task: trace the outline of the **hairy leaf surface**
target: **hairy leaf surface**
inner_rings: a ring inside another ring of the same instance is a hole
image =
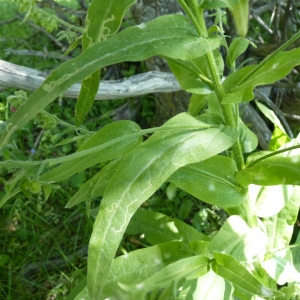
[[[209,125],[201,122],[187,114],[182,113],[167,121],[166,126],[175,125],[179,129],[157,132],[138,147],[125,156],[105,191],[98,215],[94,224],[94,228],[90,242],[88,268],[88,276],[89,290],[94,300],[98,298],[105,284],[112,260],[126,228],[131,218],[141,204],[152,195],[171,174],[184,165],[207,159],[225,150],[233,144],[237,137],[237,133],[234,129],[223,126]],[[197,126],[199,129],[191,129]]]

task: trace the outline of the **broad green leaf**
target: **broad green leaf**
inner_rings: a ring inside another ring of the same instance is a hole
[[[300,202],[300,186],[294,186],[293,194],[288,200],[286,204],[282,210],[276,215],[272,217],[264,219],[263,222],[265,225],[269,236],[268,249],[269,252],[287,247],[288,247],[293,233],[294,227],[295,221],[296,223]],[[275,198],[272,200],[276,201],[277,199]]]
[[[249,200],[253,206],[253,213],[257,216],[261,218],[266,218],[274,216],[278,214],[289,202],[292,196],[294,191],[294,187],[289,185],[263,186],[254,185],[250,184],[248,188]]]
[[[277,295],[277,292],[270,289],[261,284],[241,263],[231,256],[223,253],[214,252],[215,259],[216,261],[212,263],[212,268],[215,273],[224,278],[228,280],[234,284],[256,295],[260,296],[264,298],[271,298]]]
[[[263,85],[270,84],[284,77],[291,72],[291,71],[295,66],[300,64],[300,48],[298,48],[293,50],[280,52],[274,56],[266,62],[264,62],[257,66],[247,66],[228,76],[224,82],[224,87],[227,93],[231,93],[226,97],[226,101],[223,101],[223,103],[235,103],[244,102],[252,100],[254,96],[252,92],[255,87],[259,85]],[[241,97],[230,97],[230,94],[234,94],[238,92],[241,93]],[[248,79],[244,80],[248,74],[250,76]]]
[[[103,196],[105,189],[114,173],[115,173],[119,163],[120,163],[120,160],[115,160],[104,167],[93,177],[83,184],[77,192],[71,197],[65,207],[70,208],[82,202],[90,201],[92,199],[98,197]]]
[[[248,39],[239,37],[233,40],[230,45],[229,48],[226,58],[226,63],[229,68],[231,68],[235,66],[235,62],[238,57],[243,53],[245,52],[248,47],[250,42]]]
[[[239,205],[243,203],[245,199],[245,192],[240,186],[235,183],[234,174],[237,171],[236,166],[233,160],[227,157],[221,156],[216,156],[194,164],[191,164],[177,170],[168,180],[168,181],[172,182],[178,187],[184,190],[199,199],[210,204],[222,207],[230,207]]]
[[[213,9],[229,7],[229,8],[234,6],[234,5],[240,1],[240,0],[205,0],[200,2],[200,7],[208,9]]]
[[[296,148],[282,153],[264,151],[253,154],[248,157],[245,169],[238,171],[235,175],[235,181],[243,186],[247,186],[252,183],[253,184],[267,186],[283,184],[290,185],[300,185],[300,149]],[[297,147],[298,142],[294,141],[291,142],[280,148],[280,150],[287,149],[291,145]]]
[[[75,174],[99,163],[114,159],[122,156],[136,147],[142,142],[142,138],[139,134],[140,129],[139,125],[134,122],[126,120],[122,120],[110,124],[102,128],[96,133],[79,148],[77,152],[83,151],[100,145],[107,146],[98,151],[80,158],[68,161],[40,176],[40,180],[50,182],[61,181]]]
[[[173,242],[168,242],[142,249],[133,251],[127,254],[118,257],[113,260],[112,266],[110,272],[107,277],[107,282],[104,288],[103,293],[100,299],[106,299],[115,295],[115,299],[123,299],[119,297],[125,292],[120,287],[128,285],[141,285],[144,281],[148,281],[148,278],[155,277],[158,272],[167,266],[190,256],[190,253],[184,249],[183,243],[178,241],[171,241]]]
[[[79,56],[60,65],[45,81],[12,116],[1,137],[0,143],[0,147],[7,143],[11,134],[24,125],[45,107],[61,95],[73,84],[84,79],[97,70],[103,67],[123,61],[140,61],[155,55],[162,55],[169,58],[188,60],[204,55],[208,52],[217,48],[220,44],[220,38],[216,36],[205,38],[199,37],[193,27],[185,17],[180,15],[161,16],[149,23],[145,23],[126,29],[104,41],[96,43],[91,46]]]
[[[86,21],[86,26],[85,31],[82,37],[82,41],[83,51],[84,51],[95,42],[100,42],[107,39],[111,35],[115,34],[119,30],[125,11],[137,0],[125,0],[121,1],[117,0],[111,0],[101,1],[93,0],[90,4],[87,12]],[[78,127],[82,123],[94,101],[94,98],[98,90],[100,77],[100,69],[86,78],[82,83],[80,93],[76,104],[75,113],[75,122]]]
[[[221,125],[208,125],[186,114],[182,113],[169,120],[164,126],[174,126],[173,130],[156,132],[143,143],[124,157],[117,171],[112,178],[105,191],[95,223],[89,246],[88,275],[88,287],[92,299],[98,299],[104,286],[115,254],[124,232],[131,218],[142,203],[146,200],[178,169],[188,164],[207,159],[229,148],[235,141],[238,133],[232,128]]]
[[[137,234],[144,234],[146,239],[149,243],[153,245],[161,243],[168,241],[172,241],[176,240],[180,241],[186,245],[190,242],[194,240],[202,240],[209,241],[210,239],[206,236],[198,231],[196,229],[177,219],[172,218],[156,212],[145,210],[138,209],[131,219],[126,231],[128,233],[136,235]]]
[[[178,298],[178,300],[197,300],[232,300],[233,286],[228,281],[223,278],[219,276],[211,270],[209,272],[202,276],[196,279],[188,281],[184,284],[183,289]]]
[[[206,105],[207,101],[207,95],[203,94],[202,95],[198,94],[192,94],[192,95],[189,102],[188,111],[192,116],[197,116],[204,107]]]
[[[199,78],[198,74],[199,74],[196,69],[191,62],[187,61],[172,60],[168,60],[169,67],[176,77],[182,89],[188,92],[198,94],[207,94],[211,93],[212,89],[209,85]]]
[[[258,258],[263,259],[266,252],[266,248],[268,241],[268,236],[258,227],[250,228],[244,220],[238,216],[234,215],[229,217],[218,233],[214,237],[211,241],[207,248],[210,254],[211,258],[214,252],[220,252],[231,255],[231,256],[239,261],[251,261]]]
[[[247,0],[239,0],[236,4],[232,6],[230,10],[233,16],[234,21],[236,30],[239,36],[244,37],[246,36],[248,30],[249,16],[249,1]]]
[[[132,285],[128,287],[131,290],[143,290],[143,293],[163,288],[167,286],[171,283],[175,281],[175,282],[183,278],[187,278],[191,279],[196,278],[202,275],[207,273],[209,269],[209,260],[207,257],[200,255],[197,256],[189,257],[181,259],[163,268],[162,269],[135,286]]]

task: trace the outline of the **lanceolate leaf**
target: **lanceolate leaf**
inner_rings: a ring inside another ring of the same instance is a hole
[[[209,266],[209,260],[207,257],[200,255],[196,256],[181,259],[165,267],[156,273],[146,279],[146,280],[135,286],[130,286],[130,289],[136,289],[137,291],[141,290],[140,286],[142,285],[143,293],[149,292],[154,290],[158,290],[167,286],[171,283],[179,280],[182,278],[186,278],[193,274],[197,279],[197,273],[202,274],[200,275],[207,273],[209,269],[208,264]]]
[[[221,276],[230,281],[234,284],[256,295],[260,296],[264,298],[269,298],[274,297],[277,293],[268,288],[263,285],[247,270],[235,259],[231,256],[226,254],[216,252],[214,253],[216,261],[212,265],[213,271],[220,276]]]
[[[205,202],[222,207],[228,207],[237,206],[243,203],[245,199],[245,191],[238,185],[234,182],[234,173],[237,171],[236,166],[233,160],[227,157],[221,156],[215,156],[204,161],[189,165],[179,169],[167,180],[173,183],[178,187],[193,195],[195,197]]]
[[[255,69],[255,66],[249,66],[245,67],[238,71],[228,76],[224,82],[224,87],[228,94],[224,103],[240,102],[244,102],[252,100],[254,96],[252,92],[255,87],[259,85],[263,85],[270,84],[286,76],[295,66],[300,64],[300,48],[299,48],[289,51],[280,52],[265,63],[261,64],[261,66],[249,78],[244,81],[247,75]],[[230,97],[230,93],[234,94],[238,92],[241,93],[240,97]]]
[[[227,66],[231,68],[232,67],[235,65],[235,61],[241,54],[245,52],[249,44],[249,40],[245,38],[238,37],[233,40],[230,45],[229,50],[226,57],[226,62]]]
[[[0,147],[7,143],[10,135],[32,118],[46,106],[62,94],[73,84],[84,79],[100,68],[123,61],[140,61],[155,55],[162,55],[170,58],[186,60],[201,56],[218,47],[220,43],[220,38],[216,36],[207,38],[199,37],[194,29],[184,16],[176,15],[171,15],[158,18],[148,23],[144,23],[135,27],[131,27],[117,34],[112,36],[108,40],[93,45],[76,58],[68,61],[64,63],[49,76],[41,87],[37,89],[19,109],[14,114],[1,137],[0,143]]]
[[[236,30],[239,35],[239,36],[244,37],[246,36],[248,30],[249,14],[249,1],[247,0],[239,0],[235,5],[230,8],[231,12],[233,16],[234,21]]]
[[[231,128],[222,126],[224,125],[207,127],[207,125],[188,115],[183,113],[173,118],[166,123],[166,126],[175,125],[181,127],[181,130],[173,130],[157,132],[138,147],[126,155],[122,161],[118,169],[106,189],[101,203],[99,212],[94,224],[94,229],[91,237],[89,249],[88,272],[88,285],[90,294],[93,299],[98,299],[105,284],[110,267],[118,246],[125,230],[132,216],[140,205],[154,193],[169,176],[179,168],[187,164],[203,160],[222,152],[233,144],[237,137],[237,132]],[[199,129],[185,129],[188,125],[192,128],[199,124]]]
[[[245,169],[240,171],[235,174],[235,179],[240,185],[246,186],[252,183],[253,184],[267,186],[283,184],[290,185],[300,185],[300,146],[298,149],[294,149],[290,151],[283,152],[276,155],[271,155],[277,152],[259,152],[248,157],[247,165]],[[285,148],[281,148],[281,150],[288,147],[289,145],[293,145],[294,142],[286,144]]]
[[[153,245],[161,243],[167,241],[171,241],[178,240],[182,242],[187,246],[191,241],[196,240],[204,240],[209,241],[210,239],[206,236],[198,231],[196,229],[177,219],[174,219],[160,213],[155,212],[146,210],[139,209],[134,215],[131,219],[130,223],[126,230],[127,233],[136,234],[144,234],[147,241]]]
[[[139,134],[140,129],[139,125],[134,122],[126,120],[122,120],[108,125],[101,129],[79,148],[78,152],[92,148],[104,144],[102,145],[108,144],[108,146],[100,150],[86,156],[66,162],[40,176],[40,180],[54,182],[63,180],[77,173],[101,162],[112,160],[125,154],[137,146],[142,142],[142,138]]]
[[[100,42],[107,39],[111,35],[117,32],[121,24],[125,11],[137,0],[125,0],[121,1],[117,0],[109,0],[101,1],[93,0],[90,4],[87,14],[86,21],[86,29],[82,38],[83,51],[84,51],[95,42]],[[100,69],[99,69],[88,77],[82,82],[81,90],[76,104],[75,113],[75,122],[78,127],[82,122],[93,103],[95,95],[98,91],[100,76]]]
[[[113,260],[112,266],[110,272],[107,277],[107,282],[103,291],[102,297],[97,299],[106,299],[115,295],[115,299],[123,299],[124,293],[120,287],[120,286],[131,285],[139,285],[148,278],[154,275],[156,278],[156,274],[165,267],[179,260],[190,257],[190,253],[184,249],[183,243],[178,241],[174,241],[170,242],[167,242],[143,249],[133,251],[125,255],[120,256]]]

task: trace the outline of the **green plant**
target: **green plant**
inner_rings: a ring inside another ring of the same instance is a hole
[[[87,277],[73,290],[68,299],[278,299],[296,299],[299,295],[300,285],[299,244],[289,245],[300,202],[300,136],[286,143],[287,139],[277,139],[280,126],[276,125],[276,147],[269,151],[256,151],[257,138],[239,118],[238,103],[250,101],[254,98],[253,91],[256,86],[269,84],[286,76],[300,61],[300,47],[290,51],[284,50],[300,37],[299,32],[260,63],[236,69],[235,61],[246,49],[249,42],[240,36],[228,47],[222,29],[222,7],[231,9],[237,23],[242,22],[241,34],[245,34],[245,21],[241,13],[248,11],[248,1],[236,0],[211,1],[179,0],[189,18],[181,15],[172,15],[160,17],[146,24],[130,27],[116,34],[125,12],[135,1],[92,1],[87,16],[87,26],[82,38],[83,44],[82,54],[58,67],[12,116],[2,134],[0,144],[4,148],[13,133],[33,118],[74,83],[83,79],[82,91],[76,105],[75,118],[77,126],[82,123],[98,89],[100,68],[123,61],[140,61],[154,55],[165,57],[182,88],[194,94],[191,100],[191,113],[182,113],[172,118],[161,127],[141,130],[133,121],[121,121],[110,124],[99,130],[80,146],[77,152],[67,156],[39,161],[18,161],[8,160],[0,163],[0,167],[9,169],[22,168],[7,190],[7,195],[0,201],[1,206],[13,195],[21,191],[24,176],[31,178],[25,188],[37,193],[36,188],[50,188],[53,183],[62,181],[99,163],[110,162],[86,182],[68,202],[66,208],[86,201],[87,211],[96,218],[89,246]],[[204,202],[223,208],[230,216],[219,231],[208,237],[179,220],[140,207],[164,182],[170,182]],[[151,246],[114,258],[125,231],[136,234],[143,234]],[[217,24],[207,29],[202,15],[205,9],[216,9]],[[226,62],[233,72],[223,81],[224,65],[219,48],[222,44],[227,50]],[[103,196],[99,209],[90,209],[92,198]],[[205,102],[209,106],[203,114],[197,115]],[[143,141],[142,136],[153,134]]]

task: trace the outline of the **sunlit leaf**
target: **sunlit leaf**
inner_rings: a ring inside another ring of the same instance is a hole
[[[233,215],[229,217],[218,233],[214,237],[211,241],[207,248],[212,256],[215,251],[230,255],[239,261],[249,261],[259,258],[263,259],[266,252],[266,247],[268,242],[268,238],[266,234],[258,227],[251,228],[240,216]]]
[[[120,164],[118,169],[106,189],[100,207],[99,213],[95,221],[89,248],[88,273],[88,281],[90,294],[94,299],[98,298],[105,283],[115,254],[124,232],[131,218],[139,206],[153,194],[171,174],[179,168],[191,163],[204,160],[225,150],[233,144],[237,137],[237,132],[231,128],[222,126],[210,125],[201,122],[187,114],[183,113],[176,116],[168,121],[165,126],[174,125],[174,130],[156,132],[138,147],[126,155]]]
[[[237,260],[231,256],[223,253],[213,252],[216,260],[212,265],[213,271],[224,278],[228,280],[234,284],[256,295],[260,296],[264,298],[269,298],[274,297],[278,292],[274,291],[263,285],[243,266]]]
[[[235,175],[235,180],[244,187],[252,183],[253,184],[267,186],[283,184],[290,185],[300,185],[300,148],[298,140],[294,140],[286,144],[278,150],[273,152],[269,151],[263,151],[252,154],[247,159],[247,163],[245,169],[238,171]],[[288,147],[294,147],[290,151]],[[285,148],[287,151],[283,152]]]
[[[124,297],[124,286],[144,286],[143,291],[145,292],[147,288],[146,282],[150,281],[152,283],[153,279],[149,279],[158,276],[160,271],[167,266],[181,260],[190,256],[189,252],[185,250],[182,243],[178,241],[174,241],[172,242],[167,242],[154,246],[143,249],[136,250],[124,255],[120,256],[113,260],[112,266],[105,285],[101,299],[106,299],[113,296],[116,299],[120,299]],[[150,288],[150,283],[148,285]]]
[[[295,221],[296,223],[300,202],[300,186],[294,186],[293,190],[293,194],[289,197],[287,203],[286,201],[284,208],[276,215],[268,218],[262,219],[266,227],[269,237],[268,247],[268,251],[272,253],[272,251],[284,248],[288,246],[292,237]],[[277,201],[276,196],[272,201]]]
[[[233,286],[230,282],[219,276],[211,270],[208,273],[202,276],[197,279],[187,281],[184,285],[178,299],[181,300],[193,300],[197,299],[206,300],[232,300]]]

